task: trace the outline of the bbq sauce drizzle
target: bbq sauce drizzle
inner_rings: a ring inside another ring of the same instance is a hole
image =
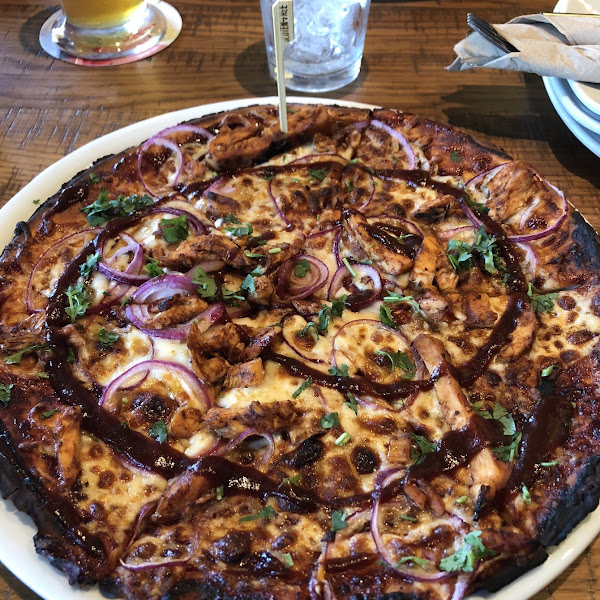
[[[110,445],[134,464],[168,478],[179,475],[186,469],[198,470],[216,486],[223,485],[232,492],[265,498],[276,497],[298,512],[312,512],[321,507],[331,510],[335,506],[355,505],[366,506],[372,503],[373,494],[360,494],[355,497],[326,501],[305,489],[279,485],[255,468],[239,465],[219,456],[208,456],[198,459],[191,459],[183,454],[124,426],[112,415],[102,409],[93,394],[76,379],[68,366],[66,341],[58,328],[65,323],[65,291],[69,283],[78,279],[80,266],[92,252],[99,250],[107,238],[129,227],[154,208],[156,204],[129,217],[111,222],[69,265],[57,283],[48,305],[47,337],[53,351],[48,367],[51,382],[59,398],[67,404],[83,406],[82,424],[85,429]],[[526,281],[511,244],[505,240],[501,227],[486,215],[480,214],[481,219],[487,231],[494,235],[506,264],[508,274],[509,302],[506,310],[493,329],[487,343],[481,348],[475,357],[462,366],[453,369],[462,386],[469,387],[483,373],[517,326],[519,317],[527,307]],[[410,478],[428,479],[441,472],[450,471],[465,463],[481,449],[499,440],[499,432],[477,416],[462,430],[449,432],[442,440],[438,451],[425,456],[423,461],[409,470]],[[292,358],[267,351],[263,358],[275,361],[295,376],[312,377],[315,383],[346,392],[373,394],[387,399],[405,397],[414,391],[432,389],[436,376],[420,381],[405,381],[392,385],[377,384],[360,377],[340,377],[324,374]],[[515,479],[530,481],[534,465],[534,441],[543,437],[544,424],[558,420],[551,415],[562,414],[543,400],[531,418],[526,447],[506,489],[497,497],[507,501],[516,488]],[[462,205],[465,201],[464,192],[445,183],[434,181],[426,171],[378,170],[378,177],[404,180],[413,186],[427,186],[441,193],[452,195]],[[562,437],[558,434],[545,437],[544,454],[550,453]],[[290,171],[290,166],[270,167],[269,173]],[[77,525],[68,518],[71,528],[78,532]],[[538,414],[547,409],[546,417],[538,418]],[[327,163],[311,163],[310,167],[331,164]],[[265,171],[260,168],[249,171]]]

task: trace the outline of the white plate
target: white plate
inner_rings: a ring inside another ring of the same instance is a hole
[[[570,80],[567,81],[575,95],[583,105],[596,114],[600,116],[600,84],[593,84]],[[560,0],[553,11],[558,12],[593,13],[600,14],[600,0]]]
[[[0,222],[7,225],[0,229],[0,248],[13,238],[12,226],[20,220],[26,220],[36,209],[33,200],[46,198],[57,192],[63,183],[80,171],[87,168],[98,158],[121,151],[138,144],[162,129],[199,116],[253,104],[277,103],[277,97],[239,100],[212,104],[182,110],[155,117],[126,127],[89,143],[51,166],[36,177],[0,210]],[[0,561],[24,583],[46,600],[106,600],[96,588],[83,590],[69,586],[65,575],[54,569],[47,561],[35,553],[32,538],[36,530],[29,518],[16,510],[10,502],[0,500]],[[563,543],[552,550],[547,561],[496,593],[472,596],[471,600],[525,600],[544,588],[575,560],[595,538],[600,531],[600,508],[583,520]],[[300,97],[290,97],[289,102],[336,104],[348,106],[370,107],[364,104],[345,102],[337,100]]]
[[[555,109],[561,118],[577,139],[596,155],[600,157],[600,136],[589,129],[585,127],[574,118],[568,107],[569,102],[573,108],[572,92],[566,80],[552,77],[543,77],[543,81],[550,99]]]

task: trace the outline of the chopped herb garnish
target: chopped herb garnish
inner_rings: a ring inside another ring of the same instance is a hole
[[[352,276],[353,277],[357,277],[357,273],[356,272],[351,265],[348,259],[349,258],[343,258],[342,261]]]
[[[381,304],[379,314],[380,320],[383,324],[395,329],[397,328],[397,324],[394,319],[391,312],[390,308],[385,304]]]
[[[469,207],[477,213],[488,214],[490,209],[484,204],[478,203],[472,200],[470,196],[466,192],[462,195],[464,200]]]
[[[317,324],[311,321],[310,321],[300,330],[295,333],[299,337],[306,337],[313,331],[317,341],[320,339],[318,331]]]
[[[531,501],[531,496],[529,491],[526,485],[522,483],[521,494],[522,498],[525,504],[530,504],[532,500]]]
[[[451,160],[455,162],[460,162],[461,160],[460,154],[457,151],[453,150],[450,154]]]
[[[484,264],[484,268],[488,273],[492,273],[505,270],[496,242],[496,238],[487,234],[482,224],[478,232],[475,243],[471,245],[463,241],[452,239],[449,240],[446,253],[451,264],[456,272],[462,272],[470,269],[472,266],[473,253],[476,252]]]
[[[65,293],[69,305],[66,307],[65,311],[70,318],[72,323],[75,323],[76,318],[85,314],[90,305],[87,288],[86,289],[85,284],[80,282],[74,285],[70,285],[67,289]]]
[[[347,396],[348,400],[344,402],[344,405],[351,409],[356,415],[358,412],[358,404],[356,399],[353,394],[352,395],[349,391],[346,395]]]
[[[445,571],[450,572],[461,571],[468,572],[472,572],[476,562],[487,555],[493,555],[496,553],[486,549],[480,538],[482,531],[472,531],[465,536],[463,545],[454,553],[444,558],[440,562],[440,568]]]
[[[546,462],[539,462],[540,466],[547,468],[548,467],[556,466],[558,463],[557,459],[552,461]]]
[[[231,213],[230,213],[221,218],[223,221],[235,224],[240,224],[241,222],[236,216]]]
[[[320,182],[324,180],[327,175],[328,171],[327,169],[323,168],[319,169],[308,169],[308,173],[310,178],[316,181]]]
[[[297,486],[299,483],[301,478],[301,474],[297,474],[291,477],[287,477],[282,480],[282,485],[292,485]]]
[[[11,398],[11,391],[15,384],[0,384],[0,404],[6,407],[9,403]]]
[[[471,269],[472,265],[472,249],[471,245],[463,241],[452,239],[449,240],[447,247],[447,256],[452,266],[456,272],[462,272]]]
[[[45,379],[49,379],[49,374],[45,372],[38,372],[37,375],[38,378]]]
[[[400,515],[399,515],[401,519],[406,521],[413,522],[417,522],[417,518],[414,517],[406,514],[402,514]]]
[[[336,446],[341,446],[345,445],[351,440],[351,436],[349,433],[345,432],[339,436],[334,442]]]
[[[462,495],[464,496],[459,497],[455,502],[456,505],[461,505],[468,501],[468,496],[466,495]]]
[[[25,348],[13,354],[6,357],[2,360],[7,364],[20,364],[24,355],[30,352],[47,347],[44,345],[37,344]]]
[[[383,299],[383,303],[406,302],[410,306],[414,313],[419,315],[425,319],[429,321],[429,318],[412,295],[400,295],[386,290],[387,295]]]
[[[125,296],[122,300],[120,304],[120,307],[123,308],[132,302],[132,298],[129,296]]]
[[[93,226],[101,226],[113,219],[127,216],[137,211],[154,203],[153,199],[147,195],[140,196],[136,195],[128,196],[120,195],[115,199],[110,200],[107,190],[101,189],[96,201],[80,210],[86,215],[88,223]]]
[[[337,412],[333,412],[327,414],[320,419],[320,424],[323,429],[330,429],[334,427],[339,426],[339,416]]]
[[[295,263],[294,270],[294,274],[296,277],[303,278],[309,273],[311,269],[311,265],[307,259],[302,259]]]
[[[167,442],[167,431],[165,421],[161,419],[156,421],[149,430],[149,435],[161,444]]]
[[[249,258],[264,258],[265,255],[263,254],[258,253],[254,253],[248,250],[244,250],[244,255]]]
[[[259,277],[263,275],[264,273],[263,268],[259,265],[258,265],[249,273],[254,277]]]
[[[528,285],[528,289],[527,294],[531,301],[532,310],[539,313],[544,312],[550,312],[554,306],[554,301],[558,298],[558,293],[540,294],[538,290],[530,282]]]
[[[254,521],[263,518],[269,519],[278,515],[271,505],[266,505],[259,513],[240,518],[239,521],[244,522]]]
[[[245,296],[233,290],[231,290],[223,286],[221,290],[222,297],[225,303],[231,306],[238,306],[238,301],[240,302],[246,300]]]
[[[359,160],[358,158],[354,158],[350,160],[349,159],[349,164],[356,164],[360,161]]]
[[[492,452],[496,455],[498,459],[504,462],[514,462],[516,457],[521,439],[521,432],[514,434],[513,439],[509,445],[502,446],[494,448],[491,448]]]
[[[384,351],[375,350],[375,354],[386,357],[390,360],[392,373],[397,366],[405,372],[402,377],[406,379],[410,379],[414,378],[416,371],[416,367],[406,352],[398,351],[392,354]]]
[[[66,357],[67,362],[72,363],[74,362],[76,357],[74,351],[72,347],[69,347],[68,350],[67,359]]]
[[[233,236],[238,237],[242,237],[253,233],[253,228],[250,223],[246,223],[239,227],[227,227],[224,229],[233,235]]]
[[[331,523],[332,521],[331,531],[336,532],[343,529],[347,527],[347,520],[348,513],[346,509],[342,512],[338,511],[334,511],[331,516]]]
[[[346,191],[349,192],[350,192],[354,190],[354,187],[352,183],[348,180],[346,180],[345,183]]]
[[[80,275],[87,278],[96,267],[101,258],[100,252],[96,252],[87,256],[86,261],[79,266]]]
[[[340,377],[349,377],[348,365],[344,364],[343,364],[339,366],[341,367],[333,366],[328,371],[330,375]]]
[[[165,241],[169,243],[173,243],[186,240],[189,236],[189,223],[186,215],[184,214],[171,219],[161,219],[160,225]]]
[[[425,455],[437,451],[438,449],[437,445],[431,442],[423,436],[412,433],[412,437],[414,444],[411,445],[411,459],[414,465],[419,464],[423,460]]]
[[[547,377],[551,375],[553,371],[554,367],[554,365],[551,365],[541,370],[541,377]]]
[[[100,183],[100,178],[94,173],[90,173],[89,175],[89,179],[94,183]]]
[[[255,286],[254,277],[250,274],[248,274],[244,279],[241,284],[239,289],[251,294],[255,292]]]
[[[41,418],[42,420],[46,420],[50,418],[55,414],[60,412],[60,410],[58,409],[51,409],[53,410],[46,411],[41,413]]]
[[[313,381],[312,377],[309,376],[295,391],[292,395],[292,398],[296,398],[304,391],[309,387],[312,385]]]
[[[223,499],[224,495],[224,485],[221,485],[216,488],[216,497],[217,501],[219,501]]]
[[[146,257],[146,263],[145,267],[147,272],[151,277],[155,277],[160,276],[164,274],[164,270],[159,266],[159,262],[155,259],[150,257]]]
[[[269,254],[277,254],[281,252],[282,251],[281,248],[277,247],[273,247],[275,248],[270,248],[268,251]]]
[[[119,335],[113,332],[107,331],[103,326],[98,332],[97,337],[100,344],[104,346],[110,346],[116,342],[119,338]]]
[[[398,561],[397,566],[400,566],[406,563],[411,563],[420,567],[424,567],[430,564],[429,560],[414,556],[405,556]]]
[[[35,199],[31,202],[34,202],[32,203],[36,205],[39,204],[41,201],[41,199]]]
[[[294,562],[292,557],[290,553],[284,553],[282,556],[287,567],[290,568],[294,566]]]
[[[192,280],[192,283],[198,285],[198,292],[201,297],[209,301],[214,300],[216,293],[216,284],[215,279],[207,274],[199,265],[195,270]]]

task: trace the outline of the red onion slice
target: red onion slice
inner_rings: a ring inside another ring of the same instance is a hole
[[[171,191],[179,178],[183,165],[183,157],[181,149],[176,143],[169,139],[158,136],[154,136],[145,142],[140,149],[138,156],[138,174],[141,181],[147,191],[152,195],[156,197],[167,193]],[[154,158],[146,157],[153,146],[161,147],[169,152],[168,156],[163,160],[161,165],[157,168],[156,152]],[[168,163],[172,163],[172,168],[167,168]]]
[[[147,282],[135,291],[131,297],[132,302],[141,304],[145,304],[169,298],[178,293],[188,295],[197,293],[197,286],[188,278],[183,275],[175,274],[169,274]]]
[[[382,290],[382,283],[380,274],[373,266],[356,263],[351,263],[350,266],[356,274],[356,277],[352,274],[346,265],[339,266],[331,279],[327,295],[328,300],[333,300],[338,298],[340,290],[346,289],[349,293],[345,303],[348,308],[354,311],[357,311],[371,304],[375,301],[380,298]],[[372,282],[372,287],[367,287],[366,282]]]
[[[98,265],[98,270],[108,278],[113,281],[129,285],[139,286],[148,280],[150,276],[146,274],[140,274],[143,267],[143,259],[144,251],[142,245],[136,241],[133,237],[123,231],[119,236],[128,244],[118,249],[109,257],[107,257],[108,249],[107,250],[108,240],[103,246],[101,252],[102,259]],[[114,266],[121,257],[129,253],[133,255],[127,267],[124,271],[118,269]]]
[[[238,446],[245,440],[253,436],[261,437],[265,439],[268,445],[268,449],[263,455],[257,464],[264,464],[268,462],[273,454],[275,447],[274,439],[271,433],[258,432],[255,428],[249,428],[231,441],[220,453],[226,454]]]
[[[164,138],[170,135],[181,133],[191,133],[195,134],[200,135],[206,138],[206,141],[211,141],[215,136],[205,128],[200,126],[188,124],[182,124],[174,126],[164,129],[155,136]]]
[[[186,202],[177,200],[158,206],[151,211],[151,213],[165,213],[178,216],[185,215],[192,231],[195,235],[206,234],[208,230],[206,226],[203,222],[197,210],[192,206]]]
[[[205,413],[210,408],[211,399],[203,384],[193,371],[177,363],[161,360],[151,360],[138,363],[113,380],[104,391],[99,403],[103,408],[111,412],[119,412],[121,401],[118,391],[126,388],[133,381],[137,381],[139,386],[145,380],[144,375],[148,374],[152,377],[158,377],[157,373],[165,371],[187,388],[187,392],[192,400],[199,405],[200,409]],[[168,383],[168,378],[160,377],[162,384]],[[181,401],[180,397],[176,395],[177,399]]]
[[[370,125],[383,130],[396,140],[397,140],[404,151],[405,155],[405,168],[410,170],[415,169],[416,163],[415,155],[411,145],[405,137],[400,132],[381,121],[375,119],[371,121]]]
[[[124,562],[122,558],[119,561],[122,567],[131,571],[143,571],[165,567],[173,568],[186,566],[191,557],[185,559],[169,558],[164,558],[154,561],[147,561],[134,564]]]
[[[513,242],[529,242],[545,237],[558,229],[567,217],[568,204],[565,196],[561,191],[545,179],[534,169],[528,165],[521,165],[520,169],[531,175],[531,185],[546,186],[553,194],[560,213],[549,223],[544,219],[546,226],[531,233],[518,233],[527,228],[527,222],[536,223],[542,219],[536,218],[535,212],[541,210],[548,205],[548,201],[541,199],[540,204],[536,203],[538,189],[524,191],[522,195],[527,197],[531,204],[522,207],[516,214],[507,216],[500,224],[506,232],[507,239]],[[496,177],[500,177],[502,193],[510,194],[510,184],[515,166],[515,162],[507,162],[478,174],[466,183],[466,189],[479,191],[483,185],[488,185]],[[466,202],[461,202],[461,206],[466,215],[478,229],[481,225],[481,221]],[[503,172],[506,168],[511,170],[507,182],[503,181]],[[519,222],[513,225],[508,225],[507,220],[518,216]]]
[[[56,265],[57,258],[54,255],[58,253],[64,247],[71,244],[75,245],[74,256],[78,254],[88,242],[92,240],[100,230],[100,228],[91,228],[70,234],[59,240],[47,249],[40,257],[34,266],[28,280],[25,303],[27,311],[31,313],[41,312],[40,302],[44,297],[41,292],[43,288],[37,288],[36,283],[36,277],[43,272],[49,274],[51,267]]]
[[[329,271],[326,265],[322,261],[311,255],[299,254],[284,262],[279,269],[277,275],[277,293],[282,299],[295,300],[305,298],[313,294],[324,286],[329,276]],[[303,278],[295,274],[296,265],[302,260],[306,260],[310,267]]]

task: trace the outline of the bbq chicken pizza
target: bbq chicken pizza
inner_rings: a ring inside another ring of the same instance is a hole
[[[281,134],[276,107],[254,106],[209,116],[160,131],[139,146],[101,160],[67,183],[18,228],[0,260],[0,483],[1,494],[34,518],[35,548],[77,585],[98,585],[104,595],[132,600],[340,600],[457,600],[480,588],[494,591],[545,560],[548,546],[557,544],[597,505],[600,492],[600,252],[595,234],[561,192],[532,167],[484,145],[457,129],[398,111],[297,105],[289,107],[289,134]]]

